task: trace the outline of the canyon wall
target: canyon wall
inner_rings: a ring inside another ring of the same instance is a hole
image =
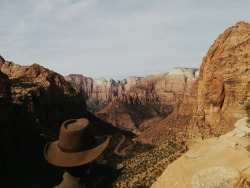
[[[66,81],[64,77],[37,64],[35,64],[28,66],[23,66],[15,64],[11,62],[3,62],[1,69],[1,76],[2,76],[0,88],[1,96],[8,96],[8,98],[4,97],[0,97],[4,104],[11,103],[11,109],[10,116],[4,116],[11,122],[9,126],[3,130],[6,132],[7,141],[14,137],[13,146],[9,147],[12,151],[12,155],[18,150],[19,155],[24,154],[28,151],[34,151],[30,148],[35,148],[39,141],[39,134],[44,133],[49,135],[50,139],[56,139],[57,135],[55,134],[50,134],[51,132],[58,133],[61,123],[67,119],[74,118],[85,117],[87,113],[85,100],[82,96],[80,89]],[[1,115],[8,110],[4,107],[1,111]]]
[[[175,68],[168,73],[159,73],[154,75],[150,75],[145,77],[130,77],[126,79],[120,81],[116,81],[112,79],[108,81],[102,78],[100,79],[95,79],[78,75],[73,74],[65,77],[66,80],[79,86],[80,86],[83,91],[85,98],[89,99],[93,99],[111,101],[115,102],[120,101],[125,102],[129,104],[165,104],[174,103],[177,94],[190,94],[189,91],[191,87],[186,85],[192,85],[193,81],[197,78],[199,73],[198,69],[186,68]]]
[[[250,99],[250,34],[250,24],[243,22],[239,22],[228,29],[218,37],[208,51],[202,62],[200,69],[200,76],[198,84],[198,89],[197,108],[192,121],[193,128],[208,127],[208,126],[212,128],[212,132],[220,134],[229,131],[233,126],[236,120],[245,116],[246,115],[243,107],[245,102]]]
[[[199,70],[195,68],[174,68],[168,73],[159,73],[143,77],[130,77],[121,81],[116,82],[113,80],[108,81],[104,79],[94,79],[85,77],[81,75],[69,75],[65,79],[75,84],[81,88],[87,101],[88,106],[90,111],[94,113],[99,117],[115,126],[131,130],[137,129],[144,120],[161,116],[167,116],[172,113],[173,116],[182,115],[186,115],[191,116],[194,112],[196,108],[197,88],[199,74]]]
[[[66,80],[79,86],[83,90],[84,96],[87,99],[91,98],[99,100],[107,100],[105,101],[111,100],[114,95],[115,95],[114,92],[116,92],[117,88],[116,83],[113,79],[109,80],[109,81],[103,78],[98,78],[94,79],[89,77],[86,77],[82,75],[76,74],[71,74],[67,76],[65,76],[65,78]]]

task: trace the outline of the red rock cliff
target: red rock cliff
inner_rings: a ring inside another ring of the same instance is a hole
[[[214,43],[209,49],[206,56],[204,58],[200,70],[200,77],[198,85],[198,92],[197,107],[195,115],[192,123],[198,127],[209,126],[216,132],[221,133],[225,132],[231,129],[236,120],[245,116],[245,112],[243,106],[246,101],[250,99],[250,31],[250,24],[243,22],[238,22],[237,24],[229,28],[216,39]]]
[[[124,102],[128,104],[139,104],[146,105],[150,104],[161,105],[175,105],[177,101],[181,97],[178,95],[189,95],[193,90],[193,85],[194,81],[198,76],[197,74],[198,70],[190,68],[175,68],[167,74],[157,74],[144,77],[130,77],[121,81],[116,82],[113,80],[108,81],[104,79],[94,79],[85,77],[81,75],[70,75],[64,78],[69,81],[76,84],[81,87],[85,94],[85,98],[91,100],[95,99],[100,101],[103,100],[108,102],[113,101],[113,103],[119,101]]]
[[[13,114],[14,118],[13,120],[15,125],[20,128],[20,134],[22,138],[20,142],[22,148],[29,145],[27,143],[31,138],[35,131],[35,127],[39,124],[39,127],[44,127],[50,130],[57,132],[60,127],[61,123],[67,119],[83,117],[87,114],[85,101],[79,89],[65,80],[63,76],[41,66],[37,64],[35,64],[28,66],[23,66],[15,64],[11,62],[5,62],[1,68],[2,72],[9,76],[13,102]]]

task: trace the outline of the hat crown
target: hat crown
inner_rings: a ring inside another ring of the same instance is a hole
[[[95,147],[96,142],[93,129],[90,122],[86,119],[84,118],[80,118],[82,119],[72,119],[64,122],[61,127],[60,131],[59,140],[58,146],[61,151],[70,153],[73,152],[78,152],[91,149],[91,148]]]

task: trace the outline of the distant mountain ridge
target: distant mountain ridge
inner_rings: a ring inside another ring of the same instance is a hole
[[[147,103],[146,101],[138,100],[136,102],[136,97],[141,98],[138,96],[133,96],[133,92],[141,92],[138,90],[146,90],[146,89],[150,92],[162,92],[160,91],[169,92],[179,92],[183,90],[183,88],[177,88],[182,86],[178,85],[177,81],[173,84],[174,78],[184,79],[179,82],[185,82],[199,77],[199,69],[195,68],[174,68],[168,73],[159,73],[150,75],[143,77],[129,77],[120,81],[116,81],[112,79],[108,80],[101,78],[94,78],[86,77],[82,75],[78,74],[71,74],[65,77],[66,80],[70,82],[75,84],[81,88],[83,92],[85,97],[88,99],[109,101],[123,100],[127,100],[128,103],[137,103],[135,102],[143,103]],[[131,101],[129,98],[130,95]],[[149,103],[153,101],[149,101]],[[136,91],[134,90],[139,89]]]
[[[78,75],[70,75],[65,77],[65,79],[75,84],[81,88],[85,96],[87,105],[90,111],[94,112],[103,119],[113,125],[132,130],[136,129],[145,119],[160,116],[165,116],[171,114],[182,99],[185,94],[186,97],[191,94],[194,99],[195,97],[195,87],[192,86],[197,84],[197,80],[199,76],[199,69],[195,68],[174,68],[168,73],[159,73],[150,75],[143,77],[131,77],[117,82],[112,79],[108,81],[108,80],[102,78],[100,79],[95,79]],[[188,111],[181,114],[184,115],[191,115],[190,111],[195,111],[191,109]],[[195,105],[193,104],[189,103],[189,108]],[[181,108],[175,111],[181,111]]]

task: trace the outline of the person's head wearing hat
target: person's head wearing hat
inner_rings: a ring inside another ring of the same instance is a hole
[[[59,167],[65,167],[67,170],[73,167],[86,166],[86,164],[89,164],[94,160],[104,151],[107,146],[109,142],[109,136],[98,136],[100,137],[95,136],[92,126],[88,119],[82,118],[80,119],[74,119],[68,120],[63,123],[61,127],[58,141],[47,143],[44,149],[44,154],[47,161],[52,164]]]

